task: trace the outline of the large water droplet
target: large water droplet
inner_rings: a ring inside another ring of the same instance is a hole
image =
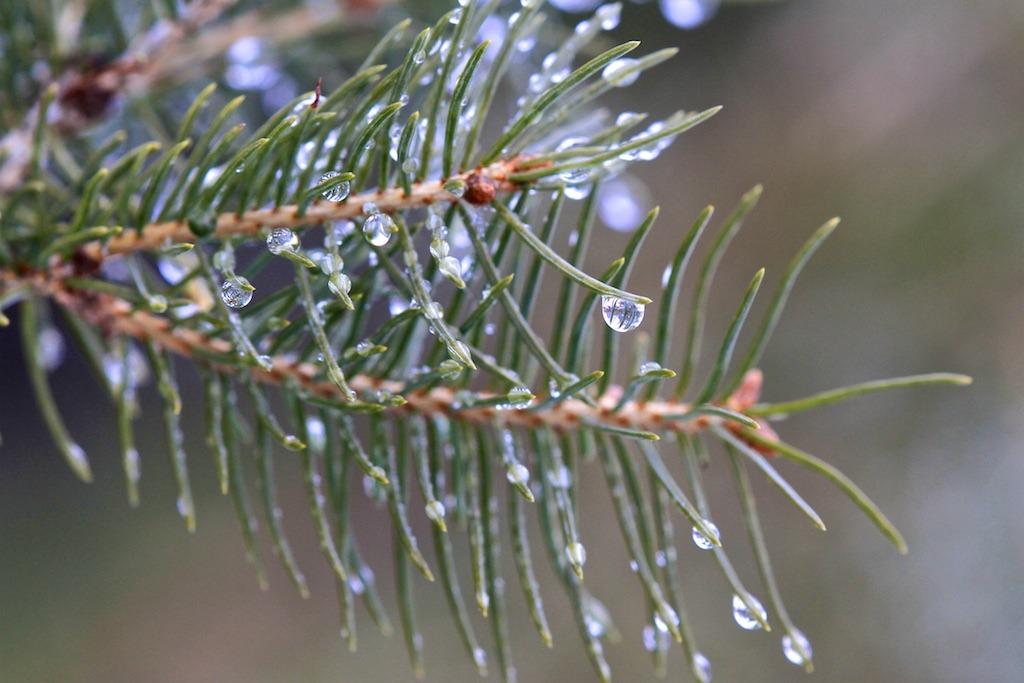
[[[350,185],[349,181],[343,181],[338,184],[324,190],[322,194],[325,199],[332,202],[339,202],[347,198],[350,192]],[[340,171],[328,171],[321,176],[320,183],[341,175]]]
[[[363,225],[363,233],[369,243],[375,246],[381,247],[388,243],[395,228],[395,224],[393,220],[389,215],[380,213],[373,213],[367,217]]]
[[[712,540],[708,538],[695,526],[692,530],[692,540],[697,547],[702,550],[709,550],[715,546]],[[710,531],[714,532],[716,540],[719,537],[719,531],[716,525],[709,521],[705,520],[706,525]]]
[[[637,303],[609,295],[602,295],[602,314],[607,325],[613,330],[619,332],[626,332],[636,329],[642,322],[645,312],[645,305]]]
[[[610,85],[614,87],[624,87],[634,84],[639,77],[641,71],[637,68],[638,62],[636,59],[628,58],[620,58],[608,64],[602,71],[602,78]]]
[[[270,252],[274,254],[280,254],[287,251],[293,251],[299,246],[299,238],[293,231],[287,228],[278,228],[271,231],[266,238],[266,244]]]
[[[787,660],[793,664],[799,666],[804,665],[806,661],[805,657],[797,646],[801,647],[807,653],[808,657],[812,656],[812,649],[809,642],[801,631],[794,629],[792,633],[782,636],[782,645],[784,654]]]
[[[222,284],[221,293],[221,297],[225,304],[233,308],[241,308],[249,304],[253,297],[253,289],[251,287],[244,287],[232,280],[227,280]],[[238,280],[248,284],[244,279],[239,277]]]
[[[732,601],[733,616],[738,625],[745,630],[756,630],[762,628],[760,622],[753,615],[744,600],[738,595],[734,595]],[[748,596],[749,601],[763,621],[767,619],[767,615],[762,605],[755,597]]]

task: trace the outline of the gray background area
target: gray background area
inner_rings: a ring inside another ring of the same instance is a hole
[[[725,105],[721,114],[679,139],[670,152],[634,171],[664,211],[629,283],[635,291],[656,292],[666,256],[703,205],[715,203],[721,216],[754,183],[764,183],[766,196],[729,252],[715,291],[710,338],[719,337],[750,275],[763,264],[771,284],[810,231],[835,214],[843,224],[808,267],[765,359],[766,399],[790,399],[833,386],[893,375],[948,370],[974,375],[974,386],[906,391],[802,415],[778,426],[788,440],[835,463],[872,495],[906,535],[912,554],[901,558],[839,493],[804,472],[783,467],[830,527],[818,533],[764,481],[754,479],[779,580],[793,618],[815,645],[816,681],[1012,681],[1024,668],[1020,615],[1024,612],[1024,448],[1024,40],[1024,5],[1014,0],[793,2],[727,8],[702,29],[687,33],[666,25],[653,5],[627,4],[616,38],[644,38],[643,52],[678,44],[681,55],[605,101],[612,110],[670,111]],[[358,653],[343,651],[332,585],[305,516],[297,466],[281,466],[286,520],[315,597],[303,602],[271,561],[271,591],[261,594],[247,565],[229,500],[220,496],[199,428],[188,434],[199,512],[199,531],[190,537],[175,513],[173,488],[156,413],[139,427],[144,472],[141,509],[126,507],[116,452],[114,417],[82,365],[70,358],[53,376],[70,427],[92,457],[98,481],[85,487],[63,465],[35,415],[12,328],[0,336],[0,679],[92,681],[392,681],[412,678],[399,636],[381,637],[362,613]],[[654,675],[640,642],[642,593],[630,574],[599,471],[589,468],[580,495],[582,532],[589,554],[587,581],[615,614],[625,642],[607,648],[618,681],[650,680]],[[698,640],[720,681],[795,681],[805,676],[783,659],[777,635],[741,632],[731,621],[728,591],[708,556],[686,553],[683,569]],[[520,681],[542,681],[593,676],[552,575],[544,566],[546,604],[558,647],[548,652],[532,632],[516,590],[508,590]],[[429,681],[471,680],[475,674],[455,635],[440,589],[418,590]],[[390,595],[390,544],[385,515],[361,501],[358,534]],[[725,537],[744,536],[727,471],[720,460],[707,473]],[[593,271],[618,254],[628,237],[600,228],[588,264]],[[754,585],[756,573],[748,553],[737,543],[738,568]],[[686,676],[678,647],[670,660],[670,678]],[[202,412],[193,400],[185,416],[200,424]],[[147,388],[143,404],[154,408],[154,390]],[[186,373],[182,382],[195,393],[196,378]]]

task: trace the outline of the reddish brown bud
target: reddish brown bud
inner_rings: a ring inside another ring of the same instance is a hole
[[[472,173],[466,180],[466,190],[463,196],[464,200],[472,205],[479,206],[488,204],[495,198],[497,190],[496,186],[493,180],[486,176],[479,173]]]

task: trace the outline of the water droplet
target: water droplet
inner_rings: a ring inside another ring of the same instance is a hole
[[[530,477],[530,472],[525,466],[520,463],[513,463],[508,469],[506,473],[507,480],[512,484],[518,486],[525,486],[528,484]]]
[[[414,158],[408,158],[404,160],[401,167],[404,172],[410,174],[414,174],[418,172],[419,168],[419,160]]]
[[[309,445],[311,449],[318,452],[323,450],[326,445],[326,430],[324,422],[316,416],[307,416],[305,423]]]
[[[693,665],[696,674],[702,683],[710,683],[712,676],[711,665],[708,659],[700,652],[695,652],[693,658]]]
[[[692,540],[697,547],[702,550],[711,550],[715,545],[712,540],[708,538],[695,526],[692,530]],[[716,525],[709,521],[705,520],[705,523],[709,530],[715,533],[715,539],[719,539],[719,531]]]
[[[631,232],[636,230],[643,220],[652,203],[650,192],[642,181],[630,175],[624,175],[601,185],[598,191],[598,213],[603,223],[609,228],[618,232]]]
[[[793,632],[782,637],[782,645],[784,654],[787,660],[793,664],[799,666],[805,665],[806,660],[798,647],[799,646],[807,653],[808,657],[812,656],[812,649],[809,642],[801,631],[794,629]]]
[[[266,239],[266,244],[270,252],[274,254],[280,254],[286,251],[294,251],[299,245],[299,238],[293,231],[287,228],[276,228],[269,233]]]
[[[606,631],[605,625],[601,622],[588,615],[585,615],[584,619],[589,635],[594,638],[598,638],[604,635]]]
[[[511,407],[518,410],[524,409],[532,403],[533,397],[532,393],[528,387],[524,386],[517,386],[512,389],[507,394]]]
[[[222,284],[221,291],[221,297],[225,304],[233,308],[241,308],[249,304],[253,297],[253,290],[250,284],[247,288],[240,284],[249,285],[248,281],[243,278],[239,277],[238,282],[228,279]]]
[[[671,276],[673,271],[673,267],[671,263],[666,266],[662,273],[661,284],[663,288],[667,287]]]
[[[547,478],[551,487],[558,489],[567,489],[571,486],[572,480],[571,474],[567,467],[563,466],[559,466],[557,468],[548,471]]]
[[[660,363],[652,361],[650,361],[642,364],[639,368],[639,373],[641,376],[646,375],[652,372],[656,372],[663,369]]]
[[[565,12],[579,12],[591,9],[598,5],[599,0],[549,0],[551,5]]]
[[[478,668],[482,669],[486,667],[487,659],[486,651],[482,647],[477,647],[473,649],[473,658],[475,663]]]
[[[648,625],[643,627],[642,636],[644,648],[649,652],[653,652],[657,646],[657,636],[654,626]]]
[[[335,202],[339,202],[347,198],[350,192],[350,181],[343,181],[338,184],[331,187],[323,191],[322,196],[328,201]],[[321,183],[342,174],[338,171],[328,171],[322,175],[319,182]]]
[[[48,372],[55,370],[62,362],[65,356],[65,350],[66,346],[62,334],[55,328],[51,326],[47,326],[40,330],[37,339],[37,343],[40,354],[40,359],[44,369]]]
[[[349,577],[348,582],[349,588],[354,595],[362,595],[365,591],[365,585],[362,579],[358,576],[353,575]]]
[[[229,248],[225,248],[213,254],[212,262],[215,268],[222,271],[233,270],[236,264],[233,250]]]
[[[576,566],[581,567],[586,563],[586,551],[584,545],[578,542],[573,542],[565,548],[566,555],[571,563]]]
[[[428,518],[430,518],[433,522],[438,523],[444,519],[446,511],[444,505],[440,502],[435,500],[428,503],[425,508],[425,512]]]
[[[659,0],[659,4],[663,14],[669,22],[678,27],[688,29],[696,28],[707,21],[716,12],[721,0]]]
[[[363,233],[369,243],[375,246],[381,247],[389,242],[392,232],[395,231],[395,224],[392,218],[388,214],[374,213],[367,217],[362,227]]]
[[[645,312],[645,305],[637,303],[609,295],[602,295],[602,314],[607,325],[613,330],[619,332],[626,332],[636,329],[642,322]]]
[[[180,283],[184,278],[187,272],[186,268],[182,264],[179,259],[159,259],[157,263],[158,269],[161,275],[168,284],[174,285]]]
[[[483,329],[484,335],[491,336],[495,333],[496,329],[495,325],[492,323],[486,323]]]
[[[594,17],[599,23],[602,29],[606,31],[614,30],[619,25],[621,17],[621,4],[617,3],[611,3],[599,7],[595,13]]]
[[[388,301],[389,312],[392,316],[396,316],[407,310],[409,307],[409,302],[399,296],[391,296]]]
[[[734,595],[732,599],[732,606],[734,619],[740,627],[746,630],[756,630],[762,628],[760,623],[751,613],[750,609],[744,601],[739,595]],[[761,620],[767,620],[767,615],[761,603],[754,597],[748,596],[749,601],[761,618]]]
[[[362,213],[367,216],[379,213],[380,209],[378,205],[372,202],[365,202],[362,207]]]
[[[602,71],[602,78],[610,85],[614,87],[626,87],[636,82],[640,75],[640,71],[637,67],[638,63],[637,59],[627,58],[620,58],[608,64]]]

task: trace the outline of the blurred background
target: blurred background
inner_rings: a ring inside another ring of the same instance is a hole
[[[682,566],[697,642],[712,664],[716,681],[1017,681],[1024,669],[1024,446],[1024,5],[1017,0],[790,1],[724,5],[704,21],[667,20],[658,3],[626,3],[614,40],[641,38],[643,53],[678,45],[681,54],[605,100],[610,110],[651,111],[655,116],[722,105],[724,111],[679,139],[665,154],[619,178],[641,210],[660,203],[663,212],[630,282],[634,291],[656,292],[667,255],[704,205],[714,203],[723,217],[746,189],[763,182],[766,194],[731,248],[716,282],[710,340],[719,337],[753,271],[764,265],[773,284],[806,236],[834,214],[843,224],[809,264],[763,361],[767,400],[783,400],[867,379],[943,370],[973,375],[971,388],[934,388],[874,396],[792,418],[776,426],[785,439],[838,465],[878,502],[907,538],[912,553],[900,557],[841,494],[805,472],[781,465],[830,527],[818,533],[764,481],[754,480],[779,583],[793,619],[814,645],[816,671],[810,677],[784,660],[777,633],[743,632],[731,620],[728,590],[709,556],[686,552]],[[412,679],[400,636],[382,637],[360,612],[359,650],[349,654],[339,638],[334,590],[306,519],[297,467],[280,467],[287,526],[314,594],[307,602],[298,597],[267,552],[272,589],[261,593],[247,563],[230,501],[219,494],[200,428],[187,434],[199,515],[198,531],[190,536],[175,512],[173,484],[155,411],[137,432],[143,458],[142,507],[132,511],[124,501],[113,412],[73,353],[52,374],[68,426],[92,457],[97,482],[81,486],[51,445],[30,398],[14,328],[0,334],[0,681],[391,681]],[[592,467],[581,480],[582,532],[589,554],[587,583],[614,615],[624,641],[606,648],[617,681],[655,678],[641,640],[643,601],[617,533],[600,472]],[[544,649],[526,618],[517,590],[510,592],[514,652],[521,682],[594,678],[550,570],[539,561],[557,649]],[[441,589],[420,586],[418,601],[429,681],[472,680],[476,675],[457,638]],[[363,501],[357,530],[386,596],[392,595],[387,516]],[[707,475],[717,520],[725,538],[745,535],[725,463],[714,461]],[[291,44],[274,48],[282,71],[293,61],[329,69],[330,51]],[[592,243],[591,270],[620,252],[629,235],[602,227]],[[756,568],[740,543],[731,549],[741,574],[756,586]],[[669,679],[690,680],[678,647],[670,660]],[[391,26],[402,11],[386,6],[371,26]],[[416,13],[436,17],[437,3],[416,3]],[[185,415],[201,425],[201,409],[193,400]],[[196,377],[182,373],[185,390],[198,391]],[[560,1],[562,9],[583,9],[595,3]],[[154,408],[154,389],[145,388],[142,403]],[[584,15],[566,14],[570,27]]]

